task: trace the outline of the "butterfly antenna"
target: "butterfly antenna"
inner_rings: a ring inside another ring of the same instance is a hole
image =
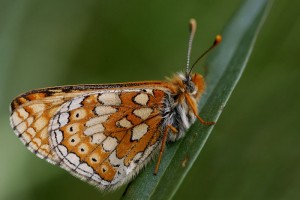
[[[201,58],[202,58],[215,47],[222,41],[222,37],[221,35],[217,35],[215,39],[213,44],[203,53],[202,53],[194,63],[188,73],[188,75],[189,77],[191,73],[193,68],[194,68],[194,67],[198,62]]]
[[[197,25],[196,20],[192,18],[191,20],[190,18],[189,27],[189,32],[190,30],[188,45],[187,59],[186,72],[186,76],[190,75],[189,74],[188,72],[190,71],[189,69],[190,61],[190,57],[192,46],[193,40],[196,30]]]

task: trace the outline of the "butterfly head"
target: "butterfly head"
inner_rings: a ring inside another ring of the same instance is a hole
[[[171,81],[177,90],[176,92],[176,96],[183,96],[180,99],[184,98],[185,95],[187,95],[196,100],[199,100],[201,96],[205,89],[205,83],[204,79],[202,75],[197,73],[194,73],[188,76],[186,76],[182,73],[177,73],[179,74],[175,75]]]
[[[200,74],[196,73],[194,74],[193,74],[184,78],[182,81],[184,88],[184,92],[188,94],[196,99],[199,99],[205,88],[205,82],[203,76]]]

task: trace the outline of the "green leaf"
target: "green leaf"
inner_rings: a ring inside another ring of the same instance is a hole
[[[201,116],[208,120],[217,121],[228,99],[242,74],[248,60],[260,28],[266,16],[270,6],[270,1],[266,0],[246,0],[238,11],[229,22],[222,33],[223,39],[222,43],[214,51],[210,56],[207,63],[208,69],[208,73],[206,78],[207,86],[207,90],[200,103]],[[158,175],[154,176],[153,174],[155,162],[150,163],[147,167],[134,181],[130,183],[123,195],[121,199],[171,199],[175,194],[199,154],[211,132],[214,126],[206,126],[196,122],[188,131],[185,138],[175,143],[168,144],[163,156]]]

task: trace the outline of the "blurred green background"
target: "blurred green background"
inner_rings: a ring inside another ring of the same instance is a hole
[[[194,17],[199,22],[192,55],[194,59],[210,45],[216,34],[220,32],[243,1],[233,0],[229,2],[225,0],[155,1],[148,2],[134,1],[76,1],[0,0],[0,94],[1,98],[0,111],[0,199],[96,199],[118,199],[126,187],[113,192],[102,192],[72,176],[63,170],[36,157],[25,148],[17,138],[9,126],[9,113],[8,106],[13,97],[21,93],[32,89],[57,85],[71,84],[119,82],[149,80],[161,80],[165,77],[182,70],[185,65],[187,42],[187,25],[189,18]],[[299,12],[300,2],[295,0],[283,1],[275,0],[255,46],[252,56],[242,77],[198,159],[177,193],[175,199],[191,198],[212,199],[300,199],[300,194],[300,91],[299,87],[300,71],[300,17]]]

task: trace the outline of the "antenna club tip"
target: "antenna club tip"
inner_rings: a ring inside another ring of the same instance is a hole
[[[214,46],[219,44],[222,40],[222,36],[221,35],[217,35],[214,42]]]
[[[189,22],[191,29],[191,30],[195,30],[197,25],[197,23],[195,19],[193,18],[191,18]]]
[[[193,18],[190,19],[190,24],[193,24],[191,23],[195,24],[196,22],[197,21]]]

